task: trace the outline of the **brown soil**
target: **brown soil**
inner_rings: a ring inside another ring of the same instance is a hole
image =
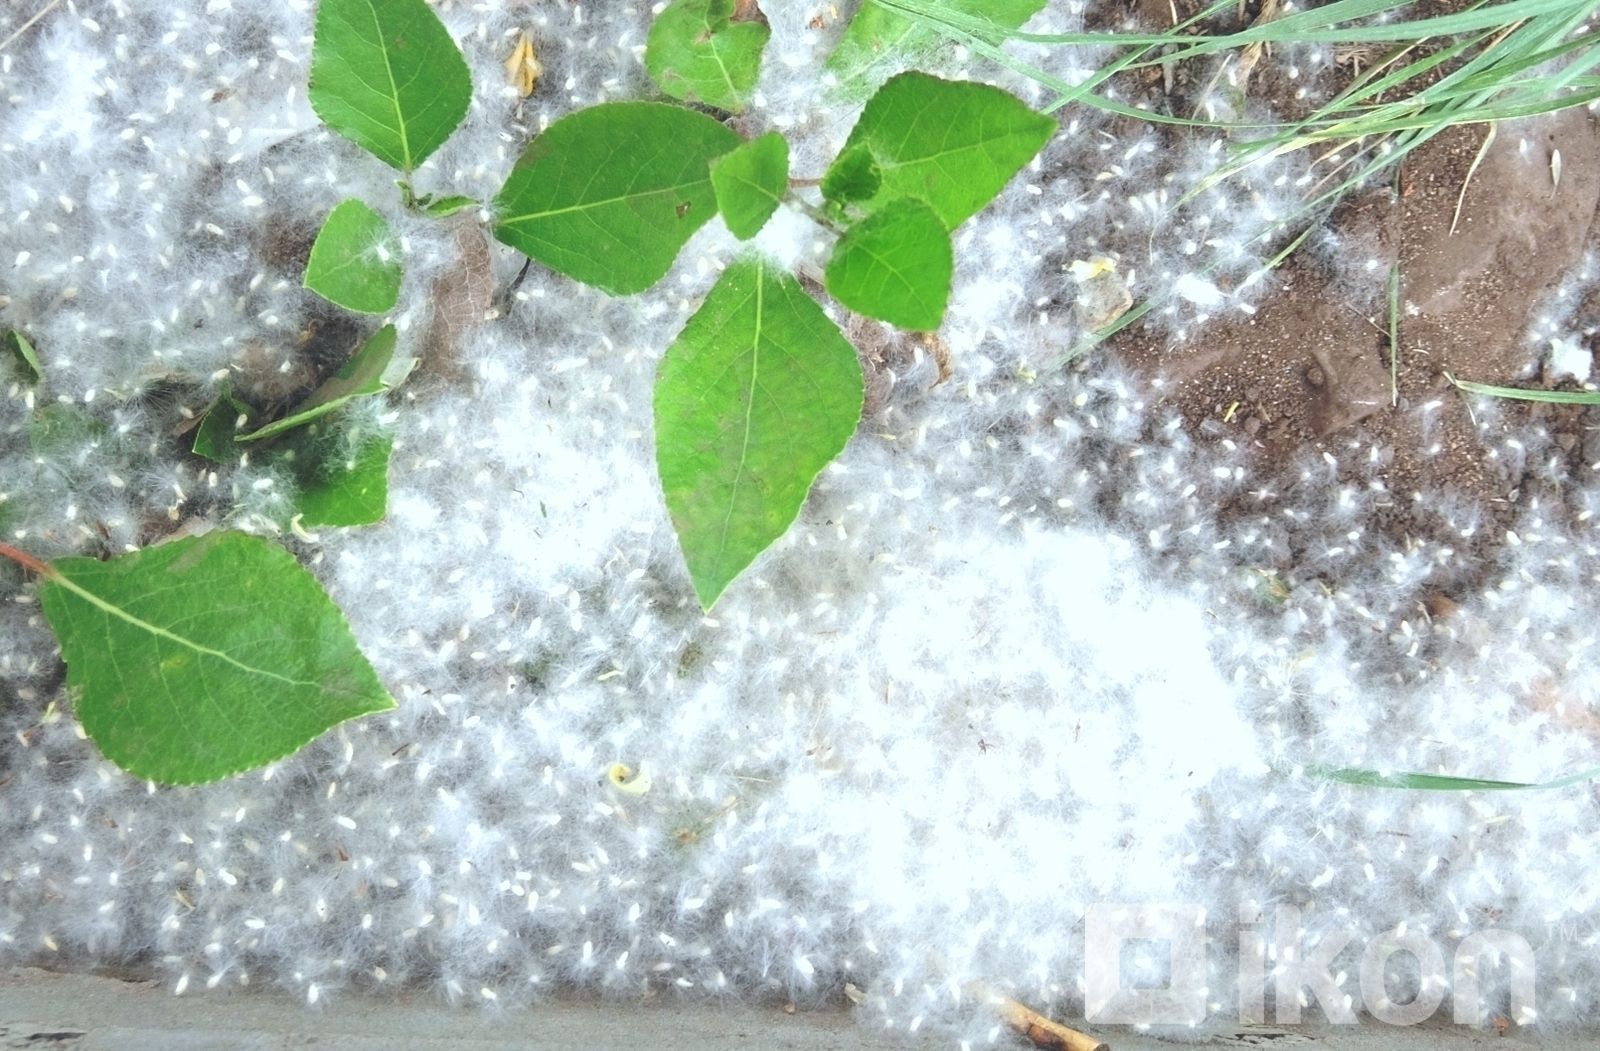
[[[1435,525],[1412,518],[1413,491],[1448,492],[1479,504],[1491,526],[1480,534],[1497,542],[1515,514],[1524,479],[1509,472],[1474,426],[1470,403],[1443,375],[1508,386],[1560,386],[1526,370],[1538,352],[1525,341],[1532,314],[1593,241],[1600,198],[1600,124],[1583,110],[1570,110],[1535,124],[1503,125],[1469,183],[1466,176],[1485,134],[1480,126],[1442,133],[1406,158],[1393,185],[1368,190],[1340,205],[1328,226],[1346,245],[1358,244],[1373,264],[1356,273],[1335,272],[1312,252],[1298,250],[1273,274],[1274,290],[1251,316],[1210,322],[1200,338],[1178,345],[1143,325],[1130,326],[1102,348],[1150,378],[1165,377],[1163,405],[1178,411],[1196,435],[1233,439],[1256,451],[1259,468],[1268,474],[1306,448],[1339,451],[1357,439],[1384,452],[1381,479],[1396,499],[1378,526],[1399,543],[1430,535]],[[1582,460],[1584,423],[1596,423],[1596,410],[1501,401],[1497,426],[1508,433],[1538,418],[1574,467]],[[1400,269],[1397,362],[1391,384],[1387,284],[1394,263]],[[1552,178],[1551,155],[1558,149],[1562,159],[1559,185]],[[1464,183],[1467,187],[1454,233],[1452,222]]]

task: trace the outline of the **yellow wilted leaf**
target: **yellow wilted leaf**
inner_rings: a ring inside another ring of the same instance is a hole
[[[647,772],[641,768],[637,774],[626,764],[618,762],[611,765],[607,771],[607,778],[617,791],[631,795],[644,795],[652,786],[652,780]]]
[[[527,32],[521,32],[511,54],[504,64],[510,83],[518,92],[520,96],[526,98],[531,94],[543,70],[535,54],[532,41]]]

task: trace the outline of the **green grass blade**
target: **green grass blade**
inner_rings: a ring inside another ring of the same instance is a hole
[[[1519,782],[1461,777],[1413,772],[1383,772],[1366,769],[1311,766],[1304,769],[1307,775],[1321,779],[1362,787],[1431,791],[1520,791],[1557,789],[1600,778],[1600,767],[1590,768],[1571,775],[1544,782]]]
[[[1446,371],[1445,376],[1456,387],[1468,393],[1505,399],[1556,404],[1589,405],[1600,405],[1600,391],[1555,391],[1497,386],[1459,379]]]
[[[870,1],[941,30],[984,36],[995,44],[1007,41],[1047,45],[1131,46],[1177,44],[1185,48],[1183,58],[1258,42],[1272,44],[1386,42],[1417,40],[1496,27],[1545,15],[1572,13],[1575,0],[1510,0],[1496,5],[1480,4],[1450,14],[1356,26],[1347,23],[1401,11],[1411,5],[1393,0],[1342,0],[1290,14],[1233,33],[1188,35],[1175,30],[1148,34],[1089,33],[1033,33],[1022,31],[999,31],[988,21],[948,11],[932,0],[874,0]],[[1216,6],[1184,24],[1216,12]]]

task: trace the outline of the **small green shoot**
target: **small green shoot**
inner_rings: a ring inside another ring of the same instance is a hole
[[[770,218],[788,191],[789,153],[786,141],[777,132],[768,132],[713,160],[710,166],[710,174],[718,207],[729,230],[740,240],[747,240],[757,234]]]
[[[26,335],[16,329],[7,329],[1,342],[17,369],[29,384],[38,384],[43,376],[43,370],[35,350]]]
[[[824,275],[829,294],[850,309],[912,331],[933,331],[939,327],[950,295],[953,269],[953,255],[949,233],[930,206],[918,199],[902,197],[849,228],[836,244]]]

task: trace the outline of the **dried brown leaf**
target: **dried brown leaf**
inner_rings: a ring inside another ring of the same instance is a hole
[[[433,312],[426,335],[423,366],[452,373],[457,370],[460,356],[460,344],[475,328],[487,319],[493,303],[494,284],[489,246],[482,227],[470,211],[450,217],[457,261],[432,283]]]
[[[766,23],[766,17],[754,0],[735,0],[733,11],[729,20],[736,23],[750,21]]]

